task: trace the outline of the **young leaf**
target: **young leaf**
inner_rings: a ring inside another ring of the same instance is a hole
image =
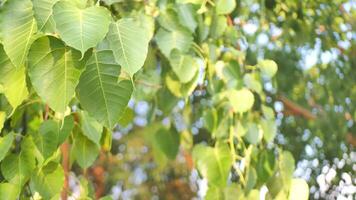
[[[171,51],[170,58],[169,58],[172,69],[174,71],[178,78],[182,83],[186,83],[192,80],[199,68],[197,61],[191,56],[189,55],[183,55],[176,49],[175,49]]]
[[[147,34],[133,19],[129,18],[123,18],[118,21],[111,23],[108,35],[107,37],[109,41],[110,47],[114,54],[115,59],[126,72],[132,77],[143,65],[147,56],[149,39]]]
[[[37,27],[36,22],[34,16],[33,18],[32,4],[31,0],[13,0],[9,1],[6,1],[4,5],[0,10],[0,37],[4,46],[6,53],[13,64],[17,67],[21,67],[25,62],[27,54],[31,44],[33,38],[33,34],[37,31]]]
[[[257,67],[261,70],[262,74],[269,78],[271,78],[277,73],[278,67],[276,63],[272,60],[262,60],[258,62]]]
[[[120,71],[120,67],[115,62],[112,52],[109,50],[102,50],[98,51],[94,51],[87,64],[86,68],[81,77],[77,90],[78,97],[83,108],[88,111],[88,113],[98,121],[105,124],[109,128],[113,128],[127,105],[132,93],[133,89],[131,82],[126,80],[118,82],[118,76]]]
[[[226,93],[226,95],[229,100],[234,112],[241,113],[247,112],[247,111],[251,109],[254,103],[254,97],[253,93],[249,90],[244,88],[245,89],[237,90],[232,90]]]
[[[179,50],[179,51],[183,53],[187,52],[192,44],[193,40],[192,36],[189,32],[184,29],[172,31],[168,31],[164,29],[160,28],[157,33],[156,36],[156,41],[159,48],[164,55],[169,59],[171,51],[175,48]]]
[[[291,186],[289,194],[289,200],[308,200],[309,198],[309,187],[305,180],[303,179],[297,178],[299,179],[292,179],[291,184]]]
[[[202,145],[198,145],[194,147],[193,152],[193,158],[195,162],[198,169],[203,176],[208,179],[209,183],[210,184],[218,187],[222,187],[226,186],[228,177],[232,163],[232,159],[229,147],[223,143],[218,143],[214,148]]]
[[[28,71],[33,87],[41,98],[56,112],[64,113],[69,102],[73,97],[75,93],[75,88],[79,80],[80,75],[85,63],[84,60],[79,61],[81,53],[64,45],[63,41],[51,36],[47,37],[42,37],[36,40],[31,47],[29,54],[28,67]]]
[[[60,1],[54,5],[53,10],[53,17],[56,24],[56,28],[58,31],[61,38],[65,43],[81,52],[83,57],[86,51],[90,48],[94,47],[102,40],[103,40],[108,31],[111,18],[109,11],[105,7],[95,6],[83,9],[78,8],[74,4],[69,1]]]

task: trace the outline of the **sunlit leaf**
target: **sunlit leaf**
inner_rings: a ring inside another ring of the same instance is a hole
[[[109,31],[107,38],[108,38],[110,44],[110,48],[113,50],[114,56],[118,64],[132,77],[143,65],[147,56],[149,39],[147,33],[136,23],[132,19],[128,18],[123,18],[115,22],[111,23]]]
[[[60,1],[54,5],[53,10],[53,18],[56,24],[56,28],[62,40],[68,45],[80,51],[83,56],[86,51],[90,48],[94,47],[102,40],[103,40],[108,31],[111,20],[110,13],[106,8],[98,6],[89,7],[84,9],[79,8],[69,1]]]
[[[33,86],[38,94],[51,108],[57,112],[64,113],[69,102],[74,96],[76,87],[79,81],[80,74],[85,63],[85,60],[79,60],[81,57],[80,52],[64,45],[62,41],[54,37],[51,36],[47,37],[42,37],[36,40],[31,47],[29,54],[28,72]]]
[[[37,31],[37,27],[35,19],[33,16],[32,4],[31,0],[11,0],[6,2],[0,10],[0,39],[8,56],[11,61],[16,67],[20,67],[24,65],[28,51],[31,45],[33,38],[33,34]]]

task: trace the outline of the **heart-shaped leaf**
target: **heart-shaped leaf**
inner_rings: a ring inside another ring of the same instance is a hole
[[[182,83],[186,83],[192,80],[195,75],[197,72],[199,67],[197,61],[191,56],[187,55],[183,55],[176,49],[175,49],[171,52],[170,57],[170,63],[173,71],[174,71],[178,78]]]
[[[112,128],[119,119],[120,115],[124,112],[124,110],[127,105],[132,93],[133,89],[131,82],[126,80],[118,82],[118,78],[120,70],[120,66],[115,61],[112,51],[108,50],[95,50],[88,62],[86,68],[81,77],[77,90],[78,97],[83,108],[88,111],[90,115],[100,122],[105,123],[106,127]]]
[[[122,67],[132,77],[143,65],[147,56],[149,39],[148,36],[149,34],[144,31],[133,19],[129,18],[123,18],[118,21],[114,23],[111,23],[109,32],[107,37],[109,41],[110,47],[113,51],[116,60]]]
[[[110,13],[106,8],[98,6],[88,7],[90,8],[81,9],[77,7],[72,3],[68,1],[59,1],[54,5],[53,10],[53,17],[56,24],[56,28],[61,38],[65,43],[74,48],[80,50],[83,56],[86,51],[90,48],[94,47],[102,40],[103,40],[108,30],[111,19]]]
[[[23,102],[23,101],[28,95],[28,91],[26,85],[26,81],[25,68],[24,66],[17,68],[13,65],[5,53],[1,44],[0,46],[0,85],[2,85],[3,92],[8,101],[13,108],[14,109]]]
[[[31,0],[12,0],[6,2],[0,10],[0,37],[4,46],[6,53],[10,59],[13,64],[17,67],[22,66],[25,62],[27,54],[33,39],[33,34],[37,31],[37,27],[36,22],[34,16],[33,18],[32,4]]]
[[[85,64],[85,59],[79,61],[81,53],[67,46],[60,40],[51,36],[48,37],[42,37],[36,40],[31,47],[29,54],[28,70],[31,81],[34,88],[38,94],[51,108],[57,112],[64,113],[69,102],[75,94],[75,90],[82,70]]]

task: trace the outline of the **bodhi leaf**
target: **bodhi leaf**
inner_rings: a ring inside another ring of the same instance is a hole
[[[245,88],[244,88],[240,90],[230,90],[230,91],[226,93],[226,95],[228,99],[229,100],[234,112],[241,113],[247,112],[247,111],[251,109],[254,103],[254,97],[253,93],[249,90]]]
[[[111,48],[114,54],[114,56],[118,64],[132,77],[143,65],[147,56],[149,39],[147,34],[133,19],[129,18],[123,18],[115,22],[111,23],[108,35],[107,36]]]
[[[80,52],[65,46],[63,42],[55,37],[50,36],[48,37],[41,37],[34,42],[29,53],[28,72],[33,86],[40,97],[56,112],[64,113],[69,102],[73,97],[75,93],[75,89],[78,83],[80,75],[85,63],[84,60],[79,61],[80,57]]]
[[[108,31],[111,18],[110,14],[106,8],[98,6],[88,7],[90,8],[81,9],[77,7],[72,3],[68,1],[60,1],[54,5],[53,10],[53,17],[56,24],[56,28],[61,38],[65,43],[81,52],[83,57],[85,52],[90,48],[95,47],[105,36]]]
[[[192,36],[189,32],[184,29],[176,30],[172,31],[168,31],[164,29],[160,28],[157,33],[156,36],[156,41],[159,48],[164,55],[168,58],[170,57],[170,54],[172,50],[176,48],[177,49],[181,52],[184,53],[188,51],[193,41],[193,37]]]
[[[217,14],[222,15],[231,13],[235,8],[236,6],[236,1],[234,0],[217,0],[216,2],[216,6]]]
[[[7,183],[0,183],[0,199],[13,200],[17,200],[20,192],[20,190],[15,184]]]
[[[0,137],[0,161],[2,161],[11,147],[14,139],[14,134],[12,133],[10,133],[3,137]]]
[[[260,142],[263,136],[263,131],[257,124],[253,123],[249,123],[247,128],[249,128],[244,136],[248,142],[252,144],[256,144]]]
[[[133,89],[132,82],[125,80],[118,82],[118,78],[120,70],[120,66],[114,61],[113,53],[109,50],[100,50],[98,51],[94,51],[87,64],[86,68],[81,77],[77,90],[78,97],[83,108],[88,111],[88,113],[98,121],[105,124],[108,128],[112,128],[119,119],[119,118],[124,111],[132,94]]]
[[[277,73],[278,67],[276,63],[272,60],[262,60],[258,62],[257,66],[261,71],[263,75],[269,78],[271,78]]]
[[[100,146],[100,141],[103,129],[103,126],[99,123],[93,118],[89,116],[87,112],[83,111],[80,116],[81,116],[81,126],[83,134],[89,139],[93,142],[99,146]]]
[[[39,31],[52,33],[55,32],[55,23],[53,19],[52,12],[52,8],[56,2],[60,1],[58,0],[32,0],[33,4],[34,16],[37,22],[37,26]]]
[[[45,199],[50,199],[59,193],[60,193],[63,187],[64,181],[64,173],[63,169],[60,164],[54,163],[49,163],[49,164],[45,166],[46,167],[40,169],[35,173],[33,175],[31,179],[31,186],[33,187],[34,191],[38,191],[41,196]]]
[[[79,131],[75,134],[75,136],[74,141],[72,149],[72,153],[77,162],[81,168],[87,168],[93,164],[93,163],[96,159],[99,153],[99,149],[98,145],[93,142],[86,137]]]
[[[36,22],[34,16],[33,18],[32,4],[31,0],[12,0],[6,2],[0,11],[0,39],[9,58],[13,64],[17,67],[21,67],[25,62],[27,54],[31,44],[33,38],[33,34],[37,31],[37,27]]]
[[[1,165],[1,171],[6,180],[17,185],[18,187],[22,187],[25,183],[30,177],[35,167],[34,145],[31,137],[27,137],[22,141],[21,146],[21,150],[19,154],[15,154],[13,153],[6,156]]]
[[[175,73],[180,81],[180,82],[185,83],[191,81],[197,72],[199,68],[197,61],[191,56],[187,55],[182,55],[177,49],[173,49],[170,55],[170,62],[172,69]]]
[[[155,143],[159,149],[170,159],[172,160],[175,159],[176,156],[178,152],[179,148],[180,139],[178,133],[174,130],[166,130],[163,128],[159,130],[158,131],[155,135],[154,145]]]
[[[0,111],[0,133],[2,129],[6,119],[6,113],[2,111]]]
[[[289,195],[289,200],[308,200],[309,198],[309,187],[305,180],[303,179],[297,178],[299,179],[292,179],[291,184]]]
[[[227,180],[230,170],[232,163],[232,159],[229,147],[223,143],[219,143],[214,147],[210,147],[202,145],[198,145],[194,147],[193,152],[193,158],[195,162],[198,169],[203,176],[208,179],[209,183],[210,184],[218,187],[222,187],[226,186]]]
[[[166,80],[165,78],[166,84],[171,93],[175,95],[177,97],[184,97],[188,96],[193,92],[196,87],[198,83],[199,73],[199,71],[197,71],[197,72],[191,81],[187,83],[183,84],[179,81],[175,74],[171,73],[166,75]]]
[[[34,142],[37,147],[37,148],[41,153],[44,158],[45,159],[49,158],[57,149],[58,140],[59,136],[59,127],[57,123],[55,121],[51,120],[47,120],[42,123],[38,131],[34,133]]]
[[[3,88],[2,89],[5,96],[13,108],[14,109],[23,102],[23,101],[28,95],[27,87],[26,86],[26,82],[25,67],[21,67],[17,68],[14,66],[6,55],[2,45],[0,47],[0,84]]]

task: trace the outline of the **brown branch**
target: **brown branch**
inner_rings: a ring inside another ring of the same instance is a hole
[[[283,96],[279,96],[277,99],[281,101],[284,105],[286,109],[285,114],[290,115],[301,116],[309,120],[315,120],[316,118],[316,116],[308,110],[299,105],[294,102]]]

